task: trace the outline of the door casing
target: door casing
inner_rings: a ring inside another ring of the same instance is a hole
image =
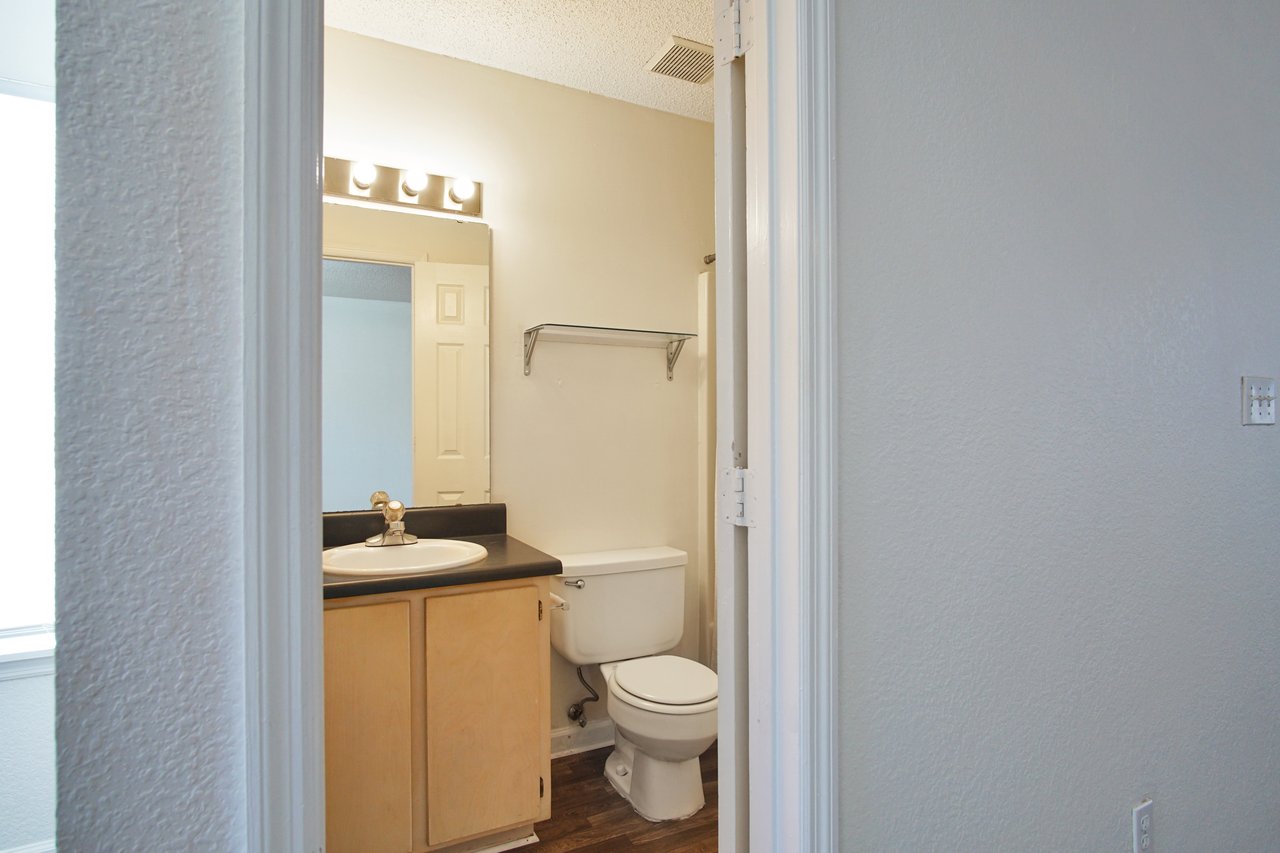
[[[717,468],[750,463],[759,497],[754,527],[729,529],[717,522],[717,588],[722,707],[721,850],[835,850],[837,773],[834,695],[837,579],[834,401],[834,204],[831,132],[830,0],[751,0],[743,6],[752,46],[724,85],[740,85],[745,114],[740,133],[717,127],[716,154],[742,153],[741,204],[717,205],[719,383],[728,383],[729,407],[718,407],[723,422],[741,405],[746,427],[718,440]],[[321,5],[303,0],[249,0],[245,7],[245,430],[246,685],[246,850],[321,851],[324,837],[320,555],[319,380],[323,22]],[[727,267],[745,267],[743,290],[735,297]],[[721,228],[741,224],[742,245],[723,243]]]

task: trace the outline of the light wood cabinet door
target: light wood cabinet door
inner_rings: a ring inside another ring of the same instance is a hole
[[[425,685],[427,764],[428,844],[434,846],[506,826],[537,821],[540,814],[542,792],[540,741],[546,738],[541,701],[542,679],[540,649],[539,591],[534,585],[428,597],[425,609]]]
[[[410,602],[393,602],[328,609],[324,615],[326,835],[328,853],[403,853],[412,849],[411,682]]]

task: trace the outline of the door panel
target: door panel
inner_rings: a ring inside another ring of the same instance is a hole
[[[540,811],[541,740],[548,736],[541,729],[539,592],[532,586],[427,598],[425,615],[428,841],[432,846],[498,828],[537,821]]]
[[[324,618],[326,833],[328,853],[402,853],[411,849],[411,789],[410,604],[406,601],[325,610]]]

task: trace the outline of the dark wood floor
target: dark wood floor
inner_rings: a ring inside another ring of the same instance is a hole
[[[631,850],[653,853],[714,853],[717,849],[717,752],[714,744],[700,759],[707,805],[693,817],[680,821],[651,823],[634,812],[629,803],[618,795],[604,776],[604,764],[612,749],[607,748],[566,757],[552,762],[552,818],[535,826],[541,843],[527,849],[541,853],[572,851],[579,853],[624,853]]]

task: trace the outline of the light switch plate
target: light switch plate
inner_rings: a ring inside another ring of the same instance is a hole
[[[1242,376],[1242,425],[1276,425],[1276,378],[1270,377]]]

